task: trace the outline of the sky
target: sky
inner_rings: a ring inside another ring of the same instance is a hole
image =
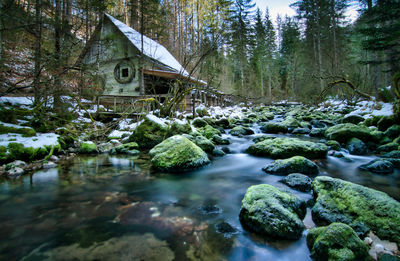
[[[286,14],[290,16],[291,16],[295,15],[295,11],[291,8],[288,6],[292,3],[296,2],[296,0],[255,0],[255,2],[258,8],[264,13],[266,9],[267,5],[268,6],[270,14],[271,20],[275,21],[278,14],[280,14],[283,18]]]
[[[290,16],[294,16],[296,13],[289,5],[296,2],[298,0],[255,0],[256,6],[257,7],[264,13],[266,9],[267,5],[270,13],[270,17],[274,23],[275,23],[277,15],[279,14],[283,17],[286,15]],[[352,6],[348,9],[347,14],[351,20],[355,20],[357,16],[357,7]]]

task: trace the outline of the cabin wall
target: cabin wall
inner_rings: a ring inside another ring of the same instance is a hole
[[[99,85],[103,90],[102,95],[127,96],[135,96],[140,95],[139,84],[139,60],[138,52],[136,49],[116,27],[107,19],[105,19],[99,36],[86,55],[84,59],[84,63],[92,73],[97,75]],[[129,81],[118,82],[115,75],[116,67],[121,64],[129,68]]]

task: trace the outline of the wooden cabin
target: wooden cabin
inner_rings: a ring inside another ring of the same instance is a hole
[[[134,107],[141,107],[140,102],[148,98],[157,98],[161,103],[168,96],[171,89],[178,79],[183,83],[185,88],[197,89],[187,95],[182,103],[181,110],[192,111],[198,104],[203,103],[209,105],[222,105],[222,97],[215,92],[207,92],[207,83],[190,75],[185,69],[164,46],[140,33],[106,13],[97,28],[93,36],[88,42],[80,57],[80,62],[94,77],[94,81],[101,91],[98,102],[116,111],[121,110],[128,105]],[[141,92],[140,83],[140,61],[142,61],[144,87]]]

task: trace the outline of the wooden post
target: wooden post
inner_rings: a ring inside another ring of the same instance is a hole
[[[196,116],[195,108],[196,96],[195,94],[192,94],[192,108],[193,118],[197,117]]]
[[[116,111],[116,97],[114,97],[114,114]]]

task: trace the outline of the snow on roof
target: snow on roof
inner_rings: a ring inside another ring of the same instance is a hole
[[[189,74],[182,66],[166,48],[160,44],[144,35],[143,36],[143,54],[162,63],[167,66],[183,75],[188,76]],[[141,42],[141,34],[135,30],[108,14],[105,14],[110,20],[128,39],[138,50],[142,51]]]

